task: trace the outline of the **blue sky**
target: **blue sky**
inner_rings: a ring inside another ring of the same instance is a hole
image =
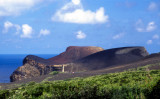
[[[98,46],[106,49],[118,47],[133,46],[143,46],[151,53],[160,52],[160,0],[0,0],[0,54],[58,54],[65,51],[66,47],[71,46]]]

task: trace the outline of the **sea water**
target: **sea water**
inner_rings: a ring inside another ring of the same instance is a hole
[[[6,83],[10,82],[10,76],[18,67],[23,65],[23,59],[28,55],[24,54],[0,54],[0,83]],[[35,55],[41,57],[45,59],[46,59],[56,56],[56,54],[37,54],[39,55]]]

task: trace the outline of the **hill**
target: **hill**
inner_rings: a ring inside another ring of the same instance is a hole
[[[123,47],[121,48],[117,48],[105,50],[100,51],[96,53],[91,52],[93,53],[92,54],[85,57],[80,58],[80,59],[72,61],[71,63],[67,63],[65,67],[64,65],[64,70],[65,74],[59,74],[55,77],[54,78],[49,75],[48,74],[53,71],[62,71],[62,65],[60,63],[59,67],[54,67],[57,65],[50,65],[50,61],[47,61],[53,59],[58,59],[53,57],[53,58],[46,60],[36,56],[27,56],[24,60],[24,65],[18,68],[11,76],[11,81],[13,81],[16,83],[25,83],[29,81],[35,81],[39,82],[45,80],[43,79],[50,77],[51,79],[49,80],[62,80],[75,77],[86,77],[96,75],[109,73],[120,72],[133,68],[141,67],[142,66],[155,64],[158,66],[153,66],[149,69],[160,69],[159,67],[160,59],[160,55],[159,53],[151,54],[150,56],[144,47]],[[78,48],[80,52],[80,49],[82,48],[83,52],[87,52],[88,54],[87,50],[83,51],[89,47],[69,47],[65,50],[67,51],[55,57],[59,57],[63,55],[67,57],[64,58],[71,57],[73,58],[73,56],[69,56],[69,55],[74,52],[72,55],[79,56],[81,56],[81,54],[77,54],[77,52],[75,52]],[[83,54],[84,56],[87,54]],[[74,48],[76,49],[73,51]]]
[[[44,59],[37,56],[31,55],[26,56],[24,60],[23,61],[23,66],[21,66],[14,71],[11,75],[10,77],[10,81],[12,82],[20,80],[27,79],[29,78],[38,76],[48,74],[49,72],[56,71],[62,71],[61,69],[61,65],[57,67],[56,65],[62,64],[70,62],[72,62],[79,59],[95,53],[101,51],[103,51],[103,48],[91,46],[81,47],[75,46],[71,46],[67,48],[65,52],[64,52],[59,55],[49,59]]]
[[[78,60],[71,65],[76,68],[75,71],[78,67],[78,70],[95,70],[102,69],[113,66],[118,65],[122,65],[127,64],[138,61],[145,57],[149,55],[145,48],[143,47],[120,47],[122,48],[117,48],[109,49],[99,52],[96,53],[83,58],[79,60]]]
[[[69,63],[82,58],[95,53],[98,52],[103,51],[104,49],[100,47],[88,46],[81,46],[83,47],[77,46],[71,46],[67,48],[66,51],[57,56],[54,57],[47,60],[50,64],[62,64]]]

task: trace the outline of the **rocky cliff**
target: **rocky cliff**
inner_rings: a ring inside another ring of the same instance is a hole
[[[72,62],[87,56],[95,53],[101,51],[103,51],[103,48],[97,47],[91,47],[93,46],[87,47],[81,47],[75,46],[71,46],[67,48],[65,52],[64,52],[59,55],[49,59],[45,59],[32,55],[28,55],[23,61],[23,66],[21,66],[12,73],[10,77],[10,81],[12,82],[24,79],[33,77],[47,74],[52,71],[62,70],[61,65],[62,64],[64,64]]]
[[[51,64],[50,66],[49,64],[45,59],[32,55],[28,55],[28,57],[27,55],[23,61],[23,66],[21,66],[12,73],[10,77],[10,81],[13,82],[15,81],[24,79],[33,77],[43,75],[49,73],[49,72],[54,70],[54,69]]]

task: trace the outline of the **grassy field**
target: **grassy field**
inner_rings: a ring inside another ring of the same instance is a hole
[[[160,70],[149,70],[147,65],[144,67],[140,68],[118,73],[113,73],[102,75],[95,76],[84,78],[76,78],[60,81],[47,81],[39,83],[31,82],[30,83],[21,85],[21,87],[8,90],[0,90],[0,99],[52,99],[91,99],[95,98],[100,99],[160,99]]]

